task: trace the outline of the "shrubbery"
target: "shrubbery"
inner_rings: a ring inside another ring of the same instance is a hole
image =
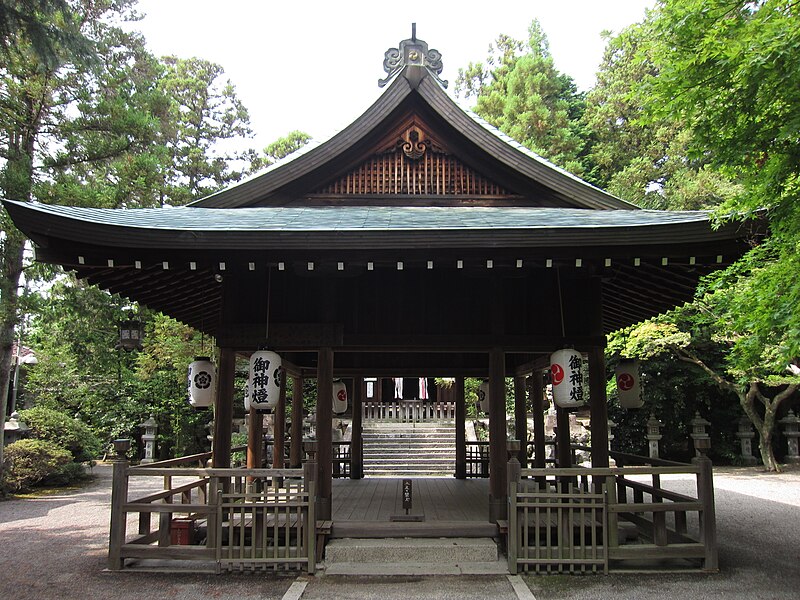
[[[79,462],[89,461],[97,457],[102,450],[102,443],[84,423],[61,412],[43,407],[36,407],[26,410],[20,411],[20,419],[29,426],[29,437],[50,442],[65,449],[70,452],[74,461]]]
[[[5,467],[3,471],[4,477],[3,486],[13,491],[19,491],[30,487],[60,473],[72,463],[72,456],[69,451],[53,443],[37,439],[23,439],[8,445],[5,449]]]

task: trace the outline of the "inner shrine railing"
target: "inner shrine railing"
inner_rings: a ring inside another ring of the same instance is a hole
[[[386,401],[369,401],[363,402],[362,414],[364,421],[409,422],[444,421],[453,421],[455,417],[455,402],[449,402],[418,400],[390,400]]]
[[[119,570],[146,559],[207,561],[217,570],[290,570],[303,568],[312,574],[316,567],[315,473],[316,463],[309,461],[300,469],[219,469],[198,467],[211,456],[207,453],[147,465],[131,466],[124,459],[114,462],[108,565],[110,570]],[[145,478],[157,478],[163,489],[133,498],[128,494],[132,480],[137,488]],[[158,515],[157,525],[153,528],[153,514]]]

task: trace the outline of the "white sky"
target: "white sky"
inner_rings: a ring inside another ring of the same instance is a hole
[[[384,51],[411,36],[411,22],[417,22],[417,37],[442,53],[444,69],[442,77],[450,82],[451,92],[459,68],[486,58],[488,47],[501,32],[524,40],[530,20],[538,17],[548,37],[557,68],[571,76],[582,90],[592,88],[605,45],[599,34],[606,29],[616,32],[644,17],[645,7],[652,7],[656,0],[438,0],[408,2],[365,0],[139,0],[140,12],[147,16],[136,26],[145,36],[151,51],[160,56],[172,54],[185,58],[197,56],[220,64],[236,87],[237,93],[248,109],[256,139],[251,145],[259,149],[297,128],[322,141],[355,120],[381,94],[376,82],[385,76],[382,66]]]

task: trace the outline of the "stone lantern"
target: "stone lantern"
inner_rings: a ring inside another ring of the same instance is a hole
[[[711,441],[710,436],[707,431],[707,427],[711,425],[711,423],[701,417],[698,410],[690,423],[691,427],[691,431],[690,436],[693,440],[695,450],[697,457],[705,457],[711,446]]]
[[[8,421],[4,423],[4,445],[12,444],[13,443],[20,439],[29,428],[24,422],[19,420],[19,415],[15,410],[10,416]]]
[[[647,428],[646,439],[648,440],[649,452],[649,458],[659,458],[659,442],[662,438],[660,431],[664,424],[657,419],[652,413],[646,424]]]
[[[145,456],[141,461],[141,463],[151,463],[155,461],[155,457],[156,437],[158,426],[152,414],[151,414],[147,420],[139,426],[145,430],[141,440],[145,443]]]
[[[798,451],[798,438],[800,438],[800,420],[791,409],[786,416],[778,422],[784,426],[783,434],[787,438],[788,450],[785,460],[787,463],[800,464],[800,454]]]
[[[738,430],[735,435],[740,440],[741,448],[741,459],[744,465],[755,465],[757,461],[752,452],[752,441],[755,436],[755,433],[752,428],[750,420],[747,416],[743,416],[739,420]]]

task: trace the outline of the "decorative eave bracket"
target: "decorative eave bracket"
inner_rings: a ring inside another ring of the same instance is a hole
[[[399,48],[391,48],[386,51],[383,66],[387,76],[378,82],[379,87],[383,87],[398,73],[407,67],[415,67],[414,72],[424,68],[446,89],[449,83],[439,77],[443,69],[441,53],[437,50],[428,48],[428,44],[416,38],[416,23],[412,23],[412,37],[399,43]],[[417,76],[408,78],[416,86],[423,77]]]

